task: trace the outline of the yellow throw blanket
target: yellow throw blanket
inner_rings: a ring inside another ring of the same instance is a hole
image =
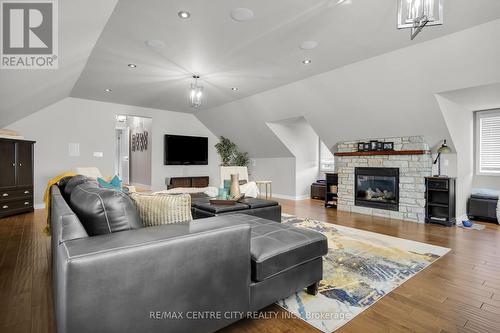
[[[47,225],[45,229],[45,231],[49,236],[50,232],[50,204],[51,206],[50,197],[51,199],[50,193],[51,187],[59,182],[62,178],[70,176],[75,176],[76,174],[75,172],[69,171],[61,174],[49,180],[44,194],[44,198],[45,208],[47,216]]]

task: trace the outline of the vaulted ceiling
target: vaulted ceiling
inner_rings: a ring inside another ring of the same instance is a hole
[[[435,95],[441,93],[500,82],[500,45],[497,41],[500,30],[500,19],[491,22],[352,64],[217,107],[199,113],[198,117],[215,133],[232,138],[244,149],[248,150],[252,156],[266,157],[291,155],[266,127],[267,122],[302,116],[308,121],[329,148],[340,141],[413,135],[423,135],[431,146],[437,145],[442,138],[452,141]]]
[[[4,126],[29,115],[49,105],[69,96],[71,91],[86,65],[89,57],[116,4],[117,0],[59,0],[59,68],[55,70],[16,70],[10,69],[0,70],[0,128]]]
[[[497,60],[499,24],[492,23],[484,28],[478,25],[500,18],[500,0],[444,0],[444,26],[426,27],[416,40],[410,41],[409,30],[396,30],[397,0],[348,0],[339,5],[336,0],[305,1],[301,0],[121,0],[117,1],[77,0],[60,0],[60,69],[52,71],[0,71],[0,127],[26,116],[58,100],[68,96],[182,112],[193,112],[217,135],[225,134],[234,138],[241,146],[257,156],[289,156],[290,152],[279,141],[265,124],[270,121],[303,116],[330,147],[339,140],[414,133],[428,135],[431,143],[449,134],[434,97],[434,93],[477,85],[499,82]],[[187,93],[192,73],[199,74],[206,93],[206,103],[201,110],[192,110],[187,103]],[[231,9],[249,7],[255,14],[253,21],[235,22],[230,16]],[[301,50],[298,45],[307,40],[317,41],[320,45],[312,50]],[[161,40],[165,47],[155,48],[146,46],[146,40]],[[183,9],[192,13],[188,20],[181,20],[176,14]],[[303,59],[312,59],[311,65],[302,64]],[[129,63],[137,64],[136,68],[127,67]],[[366,119],[360,126],[359,119]]]
[[[120,0],[90,57],[87,65],[71,94],[76,97],[177,111],[193,112],[186,100],[192,74],[199,74],[205,89],[206,101],[204,110],[368,58],[464,29],[500,17],[500,0],[461,0],[445,1],[445,25],[427,28],[413,43],[409,37],[409,30],[396,30],[397,0],[349,0],[337,6],[338,0],[255,0],[251,1],[233,0],[142,0]],[[230,16],[231,10],[239,7],[248,7],[254,11],[254,20],[236,23]],[[315,40],[320,44],[316,49],[308,51],[301,50],[298,45],[307,40]],[[166,45],[162,48],[150,48],[144,43],[148,40],[161,40]],[[182,10],[190,11],[191,15],[186,21],[176,15]],[[312,63],[306,66],[301,63],[305,59],[311,59]],[[130,62],[139,66],[133,69],[126,67]],[[112,93],[104,93],[107,88],[113,89]],[[237,92],[232,92],[231,87],[240,88]]]

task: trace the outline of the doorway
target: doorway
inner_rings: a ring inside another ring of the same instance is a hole
[[[152,119],[146,117],[123,115],[117,115],[115,127],[116,147],[115,172],[122,181],[125,184],[143,187],[147,189],[151,188],[152,158],[151,150],[152,138]]]

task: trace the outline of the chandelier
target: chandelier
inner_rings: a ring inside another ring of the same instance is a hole
[[[194,82],[191,83],[189,97],[190,106],[194,108],[198,108],[202,105],[203,99],[203,86],[198,83],[199,75],[193,75]]]
[[[443,25],[443,0],[398,0],[398,29],[411,29],[410,37],[412,41],[422,30],[427,25]]]

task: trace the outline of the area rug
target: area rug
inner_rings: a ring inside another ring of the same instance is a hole
[[[288,215],[282,215],[282,222],[302,228],[309,228],[320,232],[327,236],[329,249],[328,254],[324,257],[323,274],[323,279],[320,283],[318,295],[312,296],[303,291],[279,302],[277,304],[321,331],[331,333],[342,326],[387,294],[447,253],[450,249],[351,228],[309,219],[303,219]]]

